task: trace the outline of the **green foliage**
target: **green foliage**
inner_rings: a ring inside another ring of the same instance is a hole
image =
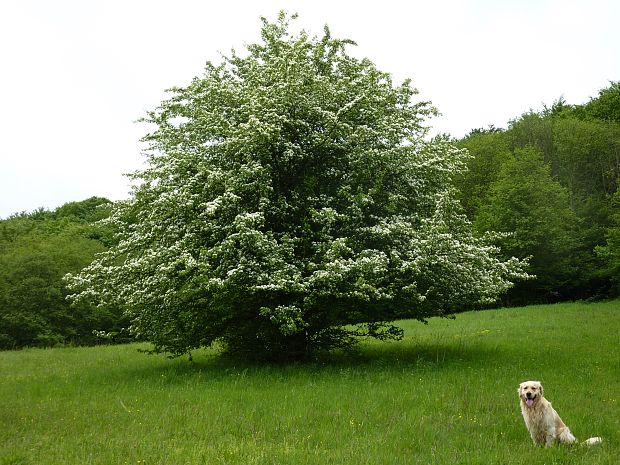
[[[605,245],[596,247],[596,252],[599,258],[603,260],[603,271],[606,275],[610,276],[613,287],[613,292],[620,295],[620,191],[616,191],[612,201],[612,222],[607,231]]]
[[[416,91],[408,81],[395,86],[389,74],[379,71],[369,59],[358,60],[345,53],[352,41],[332,39],[327,28],[321,38],[290,34],[288,20],[283,13],[275,24],[263,19],[262,43],[247,45],[247,54],[225,57],[220,65],[207,64],[205,74],[186,87],[172,89],[172,97],[147,116],[156,129],[144,139],[150,143],[149,168],[133,176],[140,182],[130,200],[116,204],[109,221],[119,232],[118,243],[70,281],[76,301],[122,306],[131,318],[134,333],[154,343],[156,350],[179,354],[220,341],[229,351],[250,357],[299,359],[311,356],[320,350],[350,347],[358,336],[389,338],[401,335],[389,322],[406,316],[423,320],[434,315],[446,315],[495,300],[514,280],[525,276],[522,263],[516,259],[501,261],[487,238],[474,238],[452,190],[453,177],[464,168],[466,154],[442,138],[426,142],[424,120],[435,112],[428,102],[413,102]]]
[[[565,114],[559,117],[540,115],[531,115],[514,123],[513,128],[516,133],[522,133],[528,125],[531,145],[541,148],[545,154],[545,160],[551,168],[551,173],[562,185],[568,189],[570,206],[580,220],[578,224],[579,248],[571,257],[572,267],[580,271],[574,282],[575,293],[565,293],[563,298],[580,298],[609,293],[609,282],[613,275],[604,274],[594,250],[605,243],[605,233],[610,221],[610,195],[617,189],[620,166],[619,162],[620,146],[620,126],[616,123],[590,119],[581,119]]]
[[[497,181],[490,185],[487,202],[481,207],[474,224],[479,233],[491,230],[510,233],[500,241],[502,249],[508,256],[531,257],[531,271],[538,279],[520,283],[508,292],[508,300],[522,303],[538,299],[553,300],[573,282],[576,271],[571,266],[571,258],[576,250],[576,226],[579,220],[569,206],[568,191],[551,177],[549,166],[545,164],[540,152],[532,148],[516,149],[514,155],[503,162]]]
[[[457,144],[468,149],[472,157],[468,163],[469,171],[457,179],[461,200],[469,217],[476,223],[479,229],[494,227],[502,231],[511,231],[517,221],[508,215],[494,217],[489,213],[498,207],[497,202],[507,202],[490,196],[496,188],[505,165],[515,158],[520,150],[535,148],[542,156],[542,161],[548,170],[536,170],[521,174],[531,180],[523,185],[533,188],[534,177],[540,176],[537,182],[548,186],[552,183],[558,183],[567,191],[567,203],[556,195],[550,195],[561,214],[553,214],[546,220],[541,215],[548,201],[544,195],[525,197],[523,203],[529,202],[530,208],[520,210],[517,215],[522,223],[516,228],[531,240],[528,246],[523,245],[522,253],[531,253],[537,281],[524,282],[510,292],[512,297],[519,292],[525,302],[553,299],[563,300],[618,295],[616,274],[606,245],[610,237],[613,245],[613,215],[612,194],[617,191],[620,172],[620,126],[614,116],[618,91],[618,83],[613,83],[610,87],[601,91],[598,97],[583,105],[569,105],[561,98],[539,113],[531,111],[512,122],[506,131],[494,129],[474,131]],[[565,218],[566,234],[558,234],[558,215]],[[570,220],[566,210],[567,206],[572,210],[574,218]],[[478,218],[480,210],[486,210],[485,218]],[[546,236],[562,240],[546,240]]]
[[[584,121],[573,118],[564,118],[553,121],[553,159],[556,166],[554,172],[572,194],[571,203],[578,209],[582,200],[597,194],[608,196],[615,191],[620,170],[620,125],[601,121]]]
[[[69,272],[77,272],[91,261],[96,253],[102,252],[106,247],[94,237],[99,235],[97,228],[88,222],[105,215],[98,206],[109,204],[105,199],[92,198],[85,201],[67,204],[53,212],[39,210],[31,214],[20,214],[0,222],[0,349],[15,348],[30,346],[51,346],[63,343],[86,344],[96,342],[92,331],[117,328],[120,323],[119,315],[114,312],[80,304],[72,309],[66,299],[68,293],[63,281],[64,275]]]
[[[78,202],[69,202],[56,209],[52,214],[53,218],[57,219],[64,218],[68,218],[75,222],[86,223],[93,223],[109,216],[111,204],[109,200],[99,197],[91,197],[91,198]]]
[[[592,118],[620,123],[620,81],[610,83],[609,87],[606,88],[599,91],[598,97],[593,99],[584,106],[584,114]]]
[[[472,132],[462,140],[458,142],[459,146],[467,149],[472,156],[467,163],[467,170],[456,178],[456,185],[460,194],[459,199],[468,217],[475,218],[482,206],[488,203],[489,187],[498,180],[500,168],[504,161],[512,157],[509,138],[507,132],[495,130],[488,131],[478,130]]]

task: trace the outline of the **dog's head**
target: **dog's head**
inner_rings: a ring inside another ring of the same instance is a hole
[[[523,403],[530,407],[534,406],[543,396],[543,388],[541,383],[537,381],[525,381],[520,384],[518,390],[519,396]]]

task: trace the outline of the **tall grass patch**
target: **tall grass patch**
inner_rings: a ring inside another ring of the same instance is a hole
[[[619,456],[618,435],[620,428],[620,301],[591,304],[575,303],[464,313],[454,320],[432,319],[427,326],[413,321],[402,321],[406,339],[396,343],[364,342],[358,355],[337,354],[316,363],[288,365],[255,365],[222,358],[212,350],[194,354],[194,362],[138,353],[139,345],[0,352],[0,465],[117,464],[525,464],[616,464]],[[595,447],[561,446],[548,449],[534,447],[523,424],[516,395],[517,385],[525,379],[538,379],[544,383],[547,396],[580,441],[595,435],[604,437],[604,444]]]

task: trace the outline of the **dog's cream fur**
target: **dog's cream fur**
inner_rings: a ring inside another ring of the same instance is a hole
[[[526,426],[534,443],[538,445],[552,446],[555,442],[566,443],[575,443],[577,440],[570,430],[564,423],[549,401],[543,395],[543,388],[540,382],[536,381],[526,381],[521,383],[518,390],[520,401],[521,409]],[[587,440],[583,443],[589,445],[596,444],[602,441],[601,438],[595,437]]]

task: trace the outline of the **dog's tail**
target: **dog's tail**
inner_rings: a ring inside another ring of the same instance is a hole
[[[589,446],[602,443],[602,441],[603,441],[601,437],[592,437],[588,439],[582,442],[582,443],[580,444]]]
[[[568,427],[565,427],[560,433],[558,437],[560,443],[563,443],[568,444],[576,442],[577,440]]]

